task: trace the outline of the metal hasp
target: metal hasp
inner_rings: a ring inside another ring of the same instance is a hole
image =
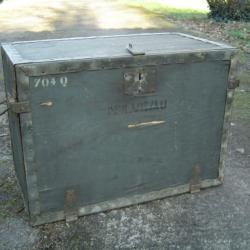
[[[69,190],[67,190],[65,196],[65,205],[64,209],[65,217],[66,222],[69,222],[77,220],[78,216],[77,201],[76,193],[75,190],[71,189]]]
[[[134,96],[141,96],[153,94],[156,90],[156,69],[153,67],[146,67],[144,68],[131,70],[124,73],[124,83],[123,81],[124,94]]]
[[[200,191],[201,185],[201,169],[199,165],[197,165],[193,167],[192,172],[192,178],[190,182],[190,193],[195,193]]]
[[[19,114],[20,113],[26,113],[31,112],[31,108],[29,102],[25,101],[21,102],[16,102],[14,99],[10,99],[7,103],[9,110],[10,110],[15,113]]]
[[[145,55],[145,52],[143,51],[135,50],[132,44],[130,42],[127,47],[127,50],[130,54],[134,56]]]

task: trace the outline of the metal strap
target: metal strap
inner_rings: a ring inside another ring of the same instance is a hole
[[[190,182],[190,193],[195,193],[200,191],[201,185],[201,169],[199,165],[197,165],[193,167],[192,172],[192,178]]]
[[[65,200],[64,204],[65,204],[64,210],[66,222],[69,222],[77,220],[78,216],[77,203],[77,199],[75,190],[71,189],[69,190],[67,190],[65,196]]]
[[[9,110],[10,110],[15,113],[19,114],[20,113],[26,113],[31,112],[31,110],[30,103],[28,101],[18,102],[17,102],[13,100],[9,100],[9,102],[7,102],[7,103]]]

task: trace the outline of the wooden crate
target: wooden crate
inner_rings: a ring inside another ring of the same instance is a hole
[[[8,102],[10,127],[15,167],[27,210],[34,225],[65,219],[69,221],[75,219],[79,216],[130,205],[178,194],[218,185],[223,182],[223,170],[227,123],[233,91],[228,80],[231,56],[235,49],[230,46],[179,33],[158,33],[156,34],[141,34],[19,42],[4,44],[2,49],[5,83]]]

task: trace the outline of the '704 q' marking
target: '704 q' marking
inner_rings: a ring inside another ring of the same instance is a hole
[[[44,88],[56,86],[58,85],[63,87],[67,87],[68,85],[68,78],[65,76],[61,76],[63,77],[55,77],[35,78],[34,83],[34,87],[36,88],[40,87]]]

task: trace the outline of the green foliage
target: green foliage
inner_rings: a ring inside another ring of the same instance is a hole
[[[248,55],[250,51],[249,52],[250,46],[250,28],[249,31],[235,30],[229,31],[228,34],[230,38],[237,39],[240,45],[241,45],[245,46],[248,51]]]
[[[242,31],[238,30],[232,30],[228,32],[229,36],[233,37],[234,38],[240,40],[244,40],[242,41],[247,40],[246,36],[245,35]]]
[[[207,0],[210,10],[209,17],[213,18],[216,20],[220,21],[233,20],[237,20],[237,21],[241,20],[250,21],[250,0]]]

